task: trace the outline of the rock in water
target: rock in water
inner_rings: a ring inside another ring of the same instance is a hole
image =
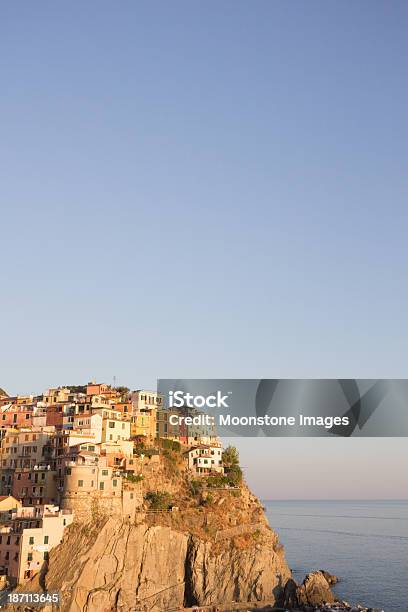
[[[318,606],[327,603],[332,603],[336,600],[324,575],[320,570],[307,574],[301,586],[298,587],[297,594],[299,604],[305,606],[309,605],[312,606]]]
[[[293,609],[297,608],[299,604],[298,599],[298,586],[296,582],[291,577],[287,582],[285,586],[283,594],[283,598],[280,604],[286,608]]]
[[[339,580],[338,577],[324,570],[320,570],[320,571],[323,575],[327,581],[329,585],[333,585],[337,584]]]

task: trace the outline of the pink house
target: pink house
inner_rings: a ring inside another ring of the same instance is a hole
[[[29,406],[18,406],[14,404],[8,407],[3,407],[2,411],[0,414],[0,428],[21,427],[32,427],[33,408]]]

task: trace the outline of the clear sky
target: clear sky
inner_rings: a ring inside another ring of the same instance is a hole
[[[1,3],[0,12],[0,275],[0,385],[10,392],[39,392],[52,385],[86,382],[90,378],[136,387],[154,387],[156,377],[407,377],[408,347],[407,231],[408,91],[407,85],[408,5],[405,1],[314,2],[244,1],[90,2]]]

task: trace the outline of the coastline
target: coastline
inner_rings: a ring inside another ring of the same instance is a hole
[[[336,599],[391,612],[400,612],[406,608],[406,594],[403,587],[408,568],[408,500],[363,500],[295,500],[263,501],[269,523],[273,525],[285,547],[286,556],[295,580],[300,581],[309,570],[324,567],[339,577],[339,583],[332,588]]]

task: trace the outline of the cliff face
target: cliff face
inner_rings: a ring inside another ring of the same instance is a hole
[[[277,603],[282,593],[282,588],[291,574],[281,551],[276,552],[273,537],[260,530],[259,532],[264,538],[263,543],[250,546],[246,549],[237,549],[233,546],[227,546],[224,552],[213,554],[212,544],[193,539],[189,544],[187,552],[187,560],[186,603],[204,605],[219,603],[254,601],[268,601],[268,603]]]
[[[219,495],[210,510],[195,509],[164,514],[141,513],[137,521],[126,522],[115,516],[103,519],[98,523],[75,524],[69,528],[62,544],[51,552],[49,566],[43,574],[34,578],[24,589],[38,590],[41,585],[49,590],[62,592],[62,611],[77,612],[107,610],[127,611],[131,610],[159,612],[174,610],[194,605],[224,604],[236,601],[263,601],[274,604],[282,594],[284,586],[291,575],[276,535],[269,527],[258,502],[245,488],[239,499],[233,499],[228,493]]]
[[[275,600],[290,573],[282,554],[274,551],[273,535],[262,545],[255,543],[244,549],[240,549],[224,541],[225,550],[215,550],[213,543],[203,541],[165,526],[131,525],[119,522],[112,517],[95,533],[72,529],[64,543],[52,553],[45,583],[48,591],[60,590],[63,595],[62,611],[75,612],[118,609],[123,611],[136,610],[161,611],[178,609],[184,606],[226,603],[236,601]]]
[[[272,604],[278,601],[291,574],[277,536],[269,526],[260,503],[244,484],[239,489],[207,488],[202,480],[192,480],[179,454],[174,453],[143,463],[144,479],[136,484],[127,483],[135,505],[131,513],[129,505],[113,513],[106,504],[87,503],[89,512],[83,511],[84,500],[74,506],[76,520],[66,531],[63,542],[51,551],[48,567],[19,589],[58,591],[62,594],[62,612],[130,611],[163,612],[198,605],[218,605],[236,602],[262,601]],[[165,510],[169,505],[176,508],[170,512]],[[156,496],[153,506],[152,493]],[[71,499],[63,502],[73,503]]]

